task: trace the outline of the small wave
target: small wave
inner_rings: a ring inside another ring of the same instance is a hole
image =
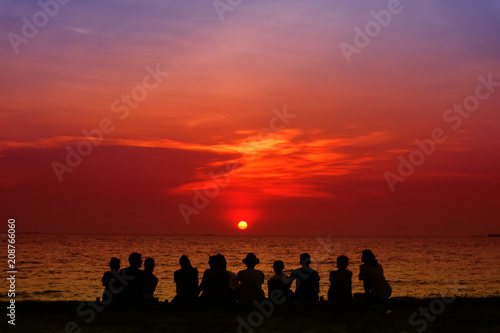
[[[46,290],[42,291],[36,291],[31,294],[40,295],[56,293],[60,293],[63,291],[59,290]]]
[[[16,297],[30,297],[31,293],[25,292],[16,291]],[[5,295],[7,295],[6,293]]]
[[[20,261],[17,263],[22,264],[32,264],[36,265],[43,264],[43,262],[39,261]]]

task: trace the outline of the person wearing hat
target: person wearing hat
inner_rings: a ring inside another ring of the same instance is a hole
[[[254,253],[248,253],[245,259],[243,259],[243,262],[248,268],[237,273],[237,278],[240,283],[240,297],[239,301],[242,303],[249,303],[255,300],[260,301],[265,298],[264,292],[262,289],[262,285],[264,282],[265,277],[263,272],[254,268],[260,262]]]

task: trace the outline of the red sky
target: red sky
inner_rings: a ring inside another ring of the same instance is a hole
[[[496,1],[402,2],[388,23],[347,61],[340,44],[356,46],[354,29],[375,22],[371,11],[387,10],[388,1],[373,1],[364,4],[341,1],[246,1],[219,17],[211,1],[167,2],[111,1],[69,2],[23,43],[16,44],[13,34],[23,38],[23,16],[31,22],[40,8],[37,2],[0,1],[0,97],[0,210],[3,218],[16,217],[21,232],[125,233],[201,233],[238,234],[237,221],[246,220],[250,226],[244,234],[351,235],[473,235],[499,232],[500,162],[499,108],[500,104],[500,6]],[[441,128],[446,137],[420,165],[415,140],[429,139],[436,128]],[[403,182],[387,183],[387,172],[397,176],[401,157],[407,160],[412,153],[419,165]],[[93,140],[92,149],[76,166],[67,166],[68,150],[89,148]],[[109,128],[99,143],[81,133],[98,128],[103,120]],[[465,102],[476,111],[457,113],[452,108]],[[150,73],[155,71],[163,73],[156,80]],[[123,97],[135,93],[128,105]],[[213,173],[219,175],[219,185],[213,182]],[[199,197],[208,188],[210,198]],[[484,80],[496,82],[485,86]]]

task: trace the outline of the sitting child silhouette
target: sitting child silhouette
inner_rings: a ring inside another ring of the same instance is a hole
[[[346,269],[350,260],[344,255],[342,255],[337,258],[337,266],[338,270],[330,272],[330,276],[329,280],[331,284],[328,293],[328,301],[350,301],[352,298],[352,272]]]

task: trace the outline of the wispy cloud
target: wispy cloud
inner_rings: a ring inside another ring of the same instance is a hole
[[[212,180],[207,173],[211,170],[222,168],[228,163],[232,162],[240,165],[237,169],[231,172],[232,183],[237,188],[251,188],[265,194],[287,196],[329,196],[330,194],[322,191],[320,186],[311,183],[311,178],[320,177],[324,183],[332,182],[331,177],[341,176],[353,173],[361,169],[368,163],[378,159],[377,152],[368,150],[361,154],[355,151],[349,152],[349,147],[358,148],[373,146],[388,141],[392,136],[386,133],[373,133],[356,137],[340,137],[328,139],[318,139],[310,133],[317,133],[317,130],[285,129],[267,137],[260,138],[256,136],[219,144],[204,144],[184,142],[165,139],[145,139],[141,140],[127,139],[105,139],[99,144],[109,146],[119,146],[174,149],[190,151],[201,151],[219,154],[220,158],[206,165],[199,165],[197,175],[198,180],[189,182],[171,191],[178,192],[183,192],[206,186]],[[86,137],[59,136],[30,142],[0,141],[0,150],[30,148],[46,149],[68,145],[75,145]]]
[[[96,33],[92,31],[87,29],[74,27],[68,27],[67,29],[75,32],[81,34],[91,34]]]
[[[220,123],[227,118],[226,117],[226,116],[216,113],[218,114],[204,114],[200,116],[188,121],[185,123],[185,127],[190,128],[194,128],[205,127],[211,125]]]

